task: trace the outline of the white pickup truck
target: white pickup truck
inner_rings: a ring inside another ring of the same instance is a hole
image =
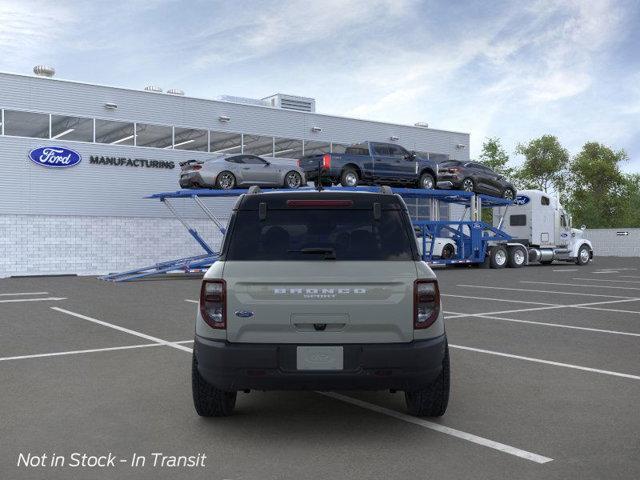
[[[420,416],[439,416],[445,413],[449,396],[449,357],[438,284],[434,273],[420,258],[412,226],[404,201],[385,187],[381,193],[346,191],[310,191],[262,193],[254,188],[239,198],[232,214],[219,259],[208,271],[203,280],[196,324],[192,376],[193,396],[196,412],[202,416],[225,416],[233,413],[237,391],[262,390],[344,390],[351,389],[404,391],[408,412]]]

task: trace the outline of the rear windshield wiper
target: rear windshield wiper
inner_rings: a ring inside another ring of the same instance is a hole
[[[288,250],[288,253],[316,254],[324,254],[324,260],[335,260],[336,258],[335,249],[331,248],[321,247],[308,247],[310,248],[305,248],[298,250]]]

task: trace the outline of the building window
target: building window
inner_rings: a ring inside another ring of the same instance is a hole
[[[98,143],[125,145],[134,145],[134,123],[95,119],[95,141]]]
[[[189,129],[185,128],[175,127],[174,140],[173,149],[202,151],[204,152],[208,151],[208,132],[205,130]]]
[[[57,139],[87,142],[93,142],[93,119],[67,116],[53,115],[51,117],[51,139]]]
[[[171,148],[173,140],[173,131],[172,127],[158,125],[137,123],[136,126],[136,146],[163,148]]]
[[[49,126],[50,116],[47,114],[43,114],[8,110],[4,110],[4,131],[5,135],[49,139]]]
[[[310,155],[314,155],[328,153],[331,151],[331,145],[329,142],[313,141],[304,141],[304,156]]]
[[[332,143],[331,146],[331,153],[343,154],[349,145],[345,144],[336,143]]]
[[[299,140],[280,138],[275,138],[274,141],[275,147],[273,156],[281,158],[288,158],[297,159],[303,157],[303,141]]]
[[[242,153],[242,135],[234,133],[210,131],[210,153],[231,154]]]
[[[249,154],[273,157],[273,137],[267,137],[263,136],[251,135],[243,134],[244,142],[243,151],[245,154]]]

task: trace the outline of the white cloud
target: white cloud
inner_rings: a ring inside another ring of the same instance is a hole
[[[76,17],[71,10],[58,3],[43,1],[15,1],[0,3],[0,61],[8,70],[16,70],[15,65],[24,66],[25,63],[32,63],[50,59],[58,41],[70,33],[68,26],[74,22]]]

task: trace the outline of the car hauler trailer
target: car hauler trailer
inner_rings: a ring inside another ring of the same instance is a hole
[[[415,227],[419,249],[422,259],[431,265],[477,265],[495,268],[511,267],[518,268],[535,261],[546,263],[555,259],[583,259],[584,251],[588,249],[587,260],[579,263],[587,263],[592,257],[591,244],[580,237],[577,229],[564,247],[547,243],[541,246],[530,241],[531,235],[514,240],[512,233],[503,229],[504,221],[511,208],[527,205],[513,205],[511,200],[463,191],[451,190],[433,190],[371,186],[367,187],[332,187],[325,189],[331,191],[363,191],[396,193],[407,200],[414,200],[423,205],[428,204],[432,213],[431,220],[418,220],[414,214],[411,221]],[[204,271],[217,260],[218,254],[186,220],[182,218],[172,204],[173,199],[190,199],[199,207],[221,233],[225,234],[225,227],[216,213],[203,202],[202,198],[237,197],[249,191],[244,189],[222,190],[200,189],[185,189],[179,191],[154,194],[146,198],[160,200],[185,227],[188,232],[203,249],[205,254],[196,256],[164,261],[156,264],[123,272],[106,275],[100,278],[111,281],[128,281],[164,273]],[[458,220],[441,220],[438,215],[440,202],[464,206],[464,212]],[[556,213],[546,212],[540,218],[534,213],[531,205],[529,215],[540,228]],[[482,220],[482,208],[493,209],[494,224],[490,225]],[[567,215],[562,211],[558,221],[562,222],[563,214],[565,225]],[[551,258],[547,249],[554,249]],[[264,189],[270,191],[281,191],[278,189]],[[563,240],[562,231],[559,238]]]

